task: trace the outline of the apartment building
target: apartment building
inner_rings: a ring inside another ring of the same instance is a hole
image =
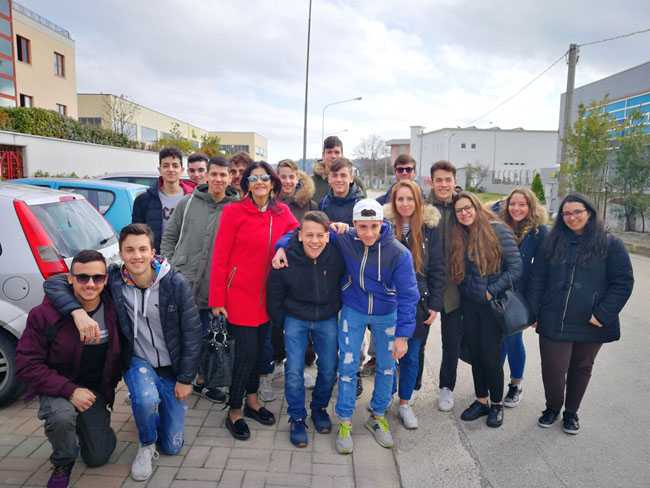
[[[78,93],[79,123],[111,129],[147,146],[161,139],[170,137],[172,130],[178,130],[183,137],[189,140],[198,148],[204,136],[216,136],[220,138],[222,151],[228,154],[232,154],[242,151],[248,153],[253,160],[262,160],[267,158],[268,153],[266,137],[253,132],[211,131],[194,125],[177,118],[139,104],[125,97],[112,94]]]
[[[57,111],[61,114],[77,118],[77,109],[75,58],[75,43],[68,31],[13,0],[0,0],[0,106],[17,107],[38,107]]]

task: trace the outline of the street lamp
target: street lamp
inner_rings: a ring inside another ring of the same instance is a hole
[[[333,105],[341,104],[350,102],[354,101],[358,101],[363,100],[361,96],[353,98],[332,102],[327,104],[323,107],[322,118],[321,144],[324,139],[324,130],[325,112],[327,108]]]
[[[305,90],[304,107],[303,141],[303,150],[302,169],[306,169],[306,156],[307,134],[308,97],[309,68],[310,54],[310,42],[311,24],[312,4],[312,0],[309,0],[308,21],[307,42],[306,65]]]

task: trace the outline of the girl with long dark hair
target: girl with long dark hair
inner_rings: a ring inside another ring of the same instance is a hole
[[[259,403],[257,394],[260,377],[260,366],[258,358],[269,341],[270,327],[266,304],[266,284],[276,241],[283,235],[297,227],[298,223],[287,206],[275,199],[281,190],[281,182],[271,167],[265,162],[253,162],[242,175],[241,186],[244,196],[241,201],[229,204],[224,208],[213,251],[209,303],[214,315],[221,314],[227,317],[230,332],[235,338],[235,361],[229,401],[230,410],[226,420],[226,426],[235,439],[244,440],[250,438],[250,431],[242,416],[242,398],[246,395],[243,415],[266,425],[275,424],[275,416]]]
[[[502,332],[492,312],[489,302],[509,288],[518,280],[521,274],[522,262],[513,234],[505,224],[498,222],[493,214],[484,208],[478,198],[471,192],[460,192],[454,202],[453,224],[451,239],[450,271],[452,281],[461,287],[464,335],[470,350],[472,369],[476,399],[461,415],[462,420],[471,421],[487,414],[487,426],[500,427],[503,421],[503,370],[500,359]]]
[[[527,293],[532,312],[537,319],[546,407],[538,421],[540,427],[549,428],[556,420],[563,405],[563,430],[568,434],[577,434],[580,428],[577,413],[589,382],[595,358],[603,344],[620,339],[619,314],[632,293],[634,279],[629,255],[621,240],[606,231],[595,207],[585,195],[574,193],[564,197],[552,230],[535,258],[532,279]]]

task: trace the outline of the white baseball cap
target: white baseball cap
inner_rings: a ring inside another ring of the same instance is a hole
[[[367,198],[359,201],[354,205],[353,212],[353,221],[383,221],[383,206],[374,199]]]

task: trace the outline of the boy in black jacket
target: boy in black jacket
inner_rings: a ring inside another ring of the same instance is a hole
[[[285,368],[285,392],[290,420],[290,441],[298,447],[307,447],[308,439],[305,423],[306,416],[304,383],[303,378],[305,353],[309,336],[313,342],[314,349],[318,357],[318,373],[310,407],[312,420],[318,433],[330,433],[331,422],[326,410],[335,383],[338,357],[337,346],[337,315],[340,308],[340,282],[344,272],[344,263],[338,251],[328,244],[329,236],[327,215],[319,211],[309,211],[303,218],[299,232],[293,236],[286,251],[292,268],[272,269],[267,286],[267,306],[269,314],[275,327],[284,327],[284,339],[287,358]]]

